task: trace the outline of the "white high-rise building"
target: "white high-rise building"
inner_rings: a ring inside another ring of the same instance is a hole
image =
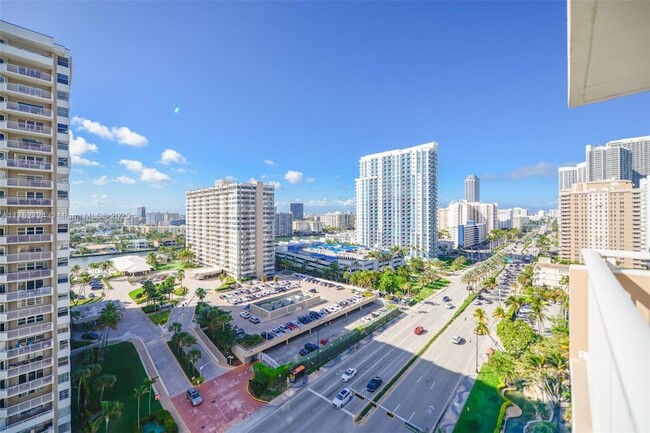
[[[468,175],[465,180],[465,200],[469,202],[480,202],[480,181],[478,177],[474,175]]]
[[[640,183],[640,179],[650,175],[650,136],[639,137],[608,142],[605,146],[586,146],[586,167],[587,177],[585,181],[616,180],[631,180],[637,189]]]
[[[412,254],[427,257],[436,257],[438,184],[438,166],[437,143],[433,142],[409,148],[395,150],[364,156],[360,160],[360,174],[356,181],[356,217],[357,243],[371,247],[388,248],[395,246],[410,248]]]
[[[485,224],[486,235],[493,230],[499,228],[498,207],[497,203],[486,203],[461,201],[450,203],[447,209],[446,222],[446,229],[468,224],[471,220],[476,224]]]
[[[573,184],[578,183],[578,167],[558,167],[558,189],[561,191],[566,189],[570,189]]]
[[[273,272],[275,267],[274,242],[274,187],[261,182],[237,183],[221,180],[211,187],[186,192],[186,207],[187,243],[200,263],[222,269],[230,275],[238,279],[245,277],[258,277]]]
[[[71,58],[69,50],[55,42],[50,37],[0,20],[0,182],[2,194],[0,203],[0,366],[0,431],[9,433],[28,432],[67,432],[71,430],[70,333],[69,292],[69,184],[70,162],[69,146]]]
[[[617,140],[607,143],[607,146],[621,145],[629,149],[631,153],[632,161],[632,182],[637,189],[640,185],[640,180],[646,177],[650,176],[650,136],[642,136],[639,137]]]

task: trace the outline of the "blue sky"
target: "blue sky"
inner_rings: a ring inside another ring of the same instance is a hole
[[[584,160],[584,145],[649,134],[650,95],[645,93],[574,109],[567,108],[566,2],[551,2],[56,2],[2,1],[2,19],[51,36],[73,51],[72,106],[75,160],[71,212],[133,212],[142,204],[150,210],[183,211],[185,190],[212,185],[215,179],[231,177],[243,182],[253,178],[277,183],[276,200],[281,211],[293,200],[304,201],[307,211],[353,210],[354,179],[358,174],[358,159],[362,155],[434,141],[439,142],[439,196],[441,204],[463,197],[463,178],[472,173],[482,178],[482,200],[498,202],[501,207],[520,206],[548,209],[556,206],[557,166]]]

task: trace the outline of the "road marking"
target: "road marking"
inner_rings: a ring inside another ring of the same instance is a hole
[[[419,383],[423,377],[422,374],[417,381],[416,383]]]
[[[394,410],[394,412],[396,412],[400,405],[399,403]]]
[[[433,388],[436,384],[438,382],[434,381],[431,386],[430,389],[434,389]]]
[[[333,408],[332,402],[331,400],[310,388],[308,390],[322,399],[329,403]],[[338,409],[340,410],[348,415],[353,418],[354,418],[354,415],[350,412],[347,410],[343,408]]]
[[[410,422],[412,418],[415,414],[415,410],[409,418],[408,421]]]

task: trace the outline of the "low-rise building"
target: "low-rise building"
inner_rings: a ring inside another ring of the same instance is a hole
[[[539,257],[538,262],[535,264],[533,276],[533,285],[539,287],[560,288],[564,288],[563,278],[569,276],[569,265],[556,264],[551,262],[550,258],[546,257]]]
[[[486,224],[484,223],[477,224],[473,221],[469,220],[466,224],[459,225],[450,229],[450,234],[455,248],[461,247],[466,248],[471,248],[482,244],[486,239]]]
[[[129,249],[146,249],[150,248],[150,245],[148,240],[144,238],[140,238],[138,239],[134,239],[129,241]]]
[[[178,247],[179,245],[177,241],[173,238],[166,237],[162,237],[154,242],[157,247]]]

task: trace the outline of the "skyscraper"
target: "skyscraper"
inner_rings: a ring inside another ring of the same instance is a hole
[[[291,236],[293,233],[292,225],[293,221],[293,216],[291,212],[275,212],[275,236]]]
[[[578,167],[573,167],[570,166],[566,167],[558,167],[558,187],[559,191],[571,188],[573,184],[577,183],[578,175]]]
[[[10,432],[70,431],[71,414],[69,280],[69,184],[70,162],[69,144],[71,59],[69,50],[55,42],[50,37],[0,20],[0,148],[0,179],[5,193],[0,204],[0,276],[0,371],[2,375],[0,387],[0,430]]]
[[[144,207],[138,207],[137,209],[136,216],[141,219],[145,219],[146,217],[146,208]]]
[[[604,146],[586,146],[586,169],[587,177],[585,181],[616,180],[631,180],[637,189],[640,184],[640,179],[650,175],[650,136],[644,136],[635,138],[623,139],[609,142]]]
[[[465,180],[465,200],[469,202],[480,202],[480,181],[478,177],[474,175],[468,175]]]
[[[433,142],[409,148],[395,150],[364,156],[360,160],[360,174],[356,181],[356,212],[357,242],[366,246],[384,248],[395,246],[410,248],[412,254],[427,257],[435,257],[437,248],[438,166],[437,143]]]
[[[245,277],[259,277],[274,271],[275,263],[274,224],[275,220],[274,209],[274,187],[258,181],[249,183],[236,183],[220,180],[211,187],[186,192],[186,211],[187,241],[199,262],[211,266],[220,268],[230,275],[238,279]]]
[[[303,203],[290,203],[290,211],[293,216],[293,220],[303,220],[304,218],[304,207]]]
[[[623,146],[629,149],[631,153],[632,163],[632,179],[633,183],[636,188],[640,187],[640,180],[650,175],[650,136],[643,136],[639,137],[617,140],[608,143],[608,146],[619,145]]]

